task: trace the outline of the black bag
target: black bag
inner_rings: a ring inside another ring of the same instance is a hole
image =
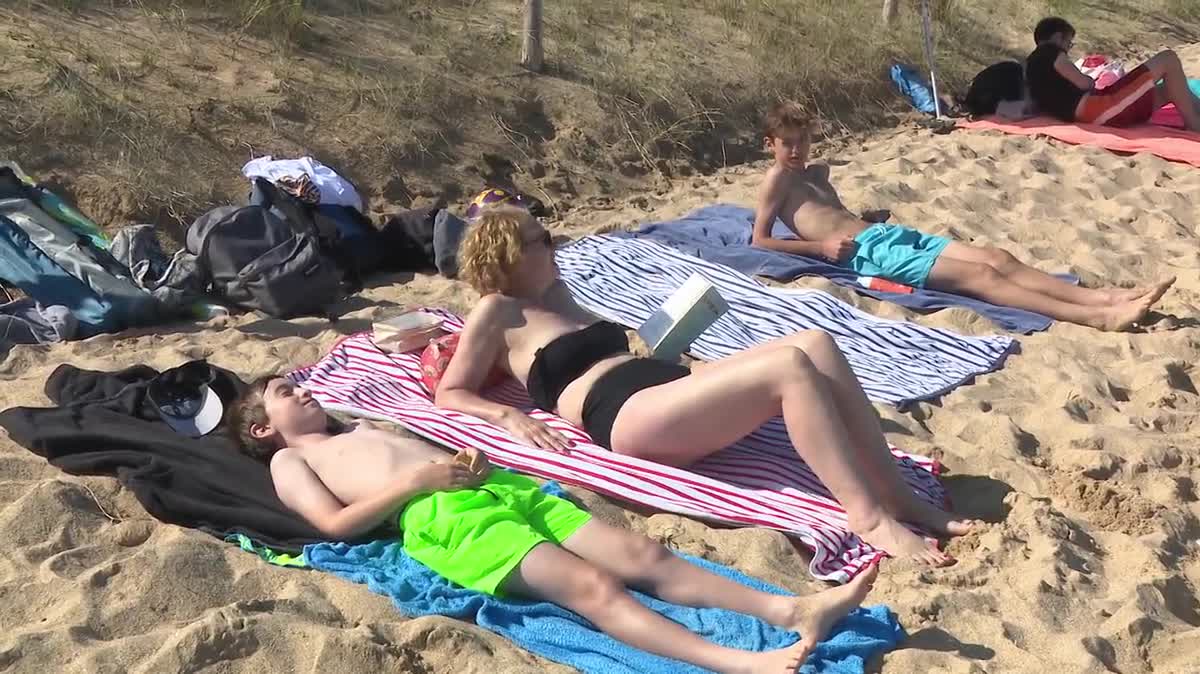
[[[436,269],[436,254],[434,240],[435,223],[437,214],[441,211],[441,204],[434,206],[397,212],[388,218],[379,232],[381,241],[388,252],[382,266],[390,271],[427,271]]]
[[[324,254],[331,258],[342,272],[347,294],[362,290],[362,277],[379,269],[384,250],[380,244],[378,232],[363,215],[350,206],[316,205],[301,201],[265,178],[254,178],[249,203],[271,209],[275,215],[290,222],[298,230],[314,233]],[[354,234],[361,238],[348,237],[348,223],[352,224]],[[358,255],[363,247],[372,252],[366,256]]]
[[[970,115],[979,116],[995,114],[998,104],[1002,101],[1017,101],[1025,99],[1025,89],[1024,66],[1017,61],[1003,61],[989,66],[976,75],[961,103]]]
[[[227,206],[213,209],[196,220],[187,232],[187,249],[197,256],[199,265],[209,273],[215,292],[241,307],[263,311],[272,316],[282,318],[317,313],[342,297],[342,272],[332,258],[325,254],[317,235],[309,225],[287,221],[274,210],[251,204],[244,207]]]

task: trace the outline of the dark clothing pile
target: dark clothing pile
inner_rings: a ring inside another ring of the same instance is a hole
[[[132,491],[151,516],[168,523],[199,529],[219,537],[241,534],[279,551],[297,552],[306,544],[323,539],[319,532],[278,500],[266,465],[239,452],[224,423],[206,437],[192,438],[177,434],[161,419],[146,390],[158,372],[142,364],[111,373],[61,365],[49,376],[44,390],[57,407],[47,408],[16,407],[0,412],[0,423],[14,441],[48,460],[53,465],[71,474],[112,475]],[[211,387],[227,407],[246,386],[234,373],[207,364],[213,370]]]

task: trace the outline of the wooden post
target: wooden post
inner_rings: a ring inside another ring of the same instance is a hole
[[[889,25],[894,21],[898,14],[898,0],[884,0],[882,14],[883,21],[885,25]]]
[[[541,72],[543,65],[542,25],[542,0],[523,0],[524,10],[524,21],[523,42],[521,58],[521,65],[532,72]]]

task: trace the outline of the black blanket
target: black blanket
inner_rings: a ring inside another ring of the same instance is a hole
[[[112,373],[59,365],[46,382],[46,394],[59,406],[51,408],[16,407],[0,412],[0,424],[15,441],[68,473],[113,475],[128,487],[151,515],[163,521],[202,530],[222,538],[236,532],[280,551],[297,552],[305,544],[323,540],[319,532],[283,505],[276,496],[267,466],[238,452],[224,425],[203,438],[189,438],[175,433],[159,417],[147,394],[148,383],[159,373],[144,364]],[[228,405],[246,385],[234,374],[210,365],[214,373],[213,390]]]

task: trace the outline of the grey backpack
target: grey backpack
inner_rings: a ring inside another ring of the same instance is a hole
[[[187,249],[197,256],[199,265],[208,271],[215,292],[242,307],[262,311],[274,317],[287,318],[299,315],[320,313],[324,307],[340,299],[342,272],[330,257],[323,252],[316,234],[281,217],[267,208],[253,205],[242,207],[227,206],[213,209],[196,220],[187,232]]]

